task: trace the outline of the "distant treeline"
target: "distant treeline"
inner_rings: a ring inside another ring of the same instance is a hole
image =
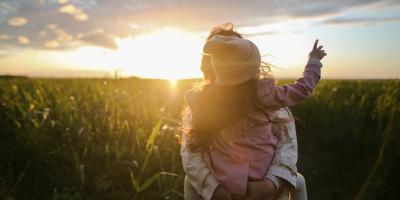
[[[25,76],[21,76],[11,75],[0,75],[0,79],[27,79],[30,77]]]

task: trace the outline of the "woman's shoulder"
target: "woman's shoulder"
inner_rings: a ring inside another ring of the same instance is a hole
[[[187,104],[192,105],[195,100],[199,95],[206,85],[197,85],[187,90],[184,94],[184,99]]]
[[[191,88],[187,90],[186,90],[184,94],[184,98],[186,101],[192,99],[193,97],[194,96],[195,96],[198,91],[195,90],[195,88]]]
[[[185,100],[192,100],[197,96],[199,96],[199,94],[208,89],[215,88],[214,86],[215,86],[214,84],[205,82],[200,82],[196,84],[191,88],[185,91],[184,96]]]
[[[190,88],[192,89],[189,89],[185,92],[184,97],[185,102],[189,105],[191,105],[194,100],[196,95],[199,93],[198,89],[194,88]]]

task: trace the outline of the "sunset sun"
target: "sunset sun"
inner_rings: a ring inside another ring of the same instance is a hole
[[[115,40],[118,47],[116,51],[112,53],[116,61],[115,65],[119,67],[124,74],[129,75],[135,74],[135,75],[147,77],[161,78],[173,80],[181,78],[198,76],[198,71],[203,42],[202,38],[190,33],[177,30],[178,29],[165,28],[146,34],[135,37],[124,38]]]

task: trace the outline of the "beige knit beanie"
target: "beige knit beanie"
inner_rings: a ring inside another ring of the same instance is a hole
[[[211,64],[214,70],[216,77],[216,84],[226,86],[237,85],[245,82],[258,76],[260,71],[261,59],[260,53],[258,49],[255,44],[248,40],[232,36],[228,36],[216,35],[206,42],[203,48],[203,53],[211,55]]]

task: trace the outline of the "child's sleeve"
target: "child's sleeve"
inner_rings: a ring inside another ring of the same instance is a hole
[[[183,168],[188,178],[190,183],[200,196],[205,200],[210,200],[215,190],[219,185],[219,183],[216,178],[211,172],[208,168],[202,156],[201,152],[195,151],[191,151],[187,146],[187,138],[185,134],[182,134],[182,141],[180,153],[181,155]],[[190,127],[191,123],[191,114],[189,110],[184,114],[183,121],[183,128]],[[185,97],[186,102],[191,100],[192,96],[189,92]]]
[[[276,86],[274,80],[269,78],[260,80],[258,83],[258,94],[260,102],[263,106],[273,109],[278,109],[282,107],[286,107],[294,105],[304,100],[311,95],[313,91],[320,79],[321,69],[322,65],[320,61],[316,59],[309,59],[309,60],[304,70],[302,78],[297,79],[296,83],[289,84],[282,86]]]
[[[281,132],[279,137],[280,139],[276,146],[274,159],[271,166],[268,171],[266,177],[272,181],[279,187],[280,182],[276,177],[284,179],[294,187],[296,187],[297,169],[296,165],[297,161],[298,154],[297,147],[297,139],[294,119],[289,109],[287,108],[282,108],[274,113],[278,118],[282,118],[291,119],[284,125],[285,129]]]

